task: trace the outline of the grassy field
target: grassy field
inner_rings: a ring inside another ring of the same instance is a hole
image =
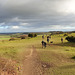
[[[7,40],[11,37],[8,35],[0,35],[0,41],[3,40]]]
[[[5,62],[7,62],[6,60],[12,59],[10,60],[14,61],[19,65],[23,59],[21,55],[21,53],[26,52],[25,56],[26,55],[30,54],[29,53],[29,50],[33,44],[36,49],[38,53],[39,59],[41,63],[48,65],[45,69],[44,67],[44,74],[42,75],[75,75],[75,43],[70,43],[65,40],[65,37],[66,36],[62,36],[65,34],[62,34],[58,35],[52,35],[51,39],[49,40],[54,42],[52,44],[48,44],[46,48],[42,48],[41,45],[42,38],[40,34],[38,37],[27,39],[21,40],[7,41],[9,40],[2,42],[1,40],[0,43],[0,58],[1,60],[5,59]],[[64,39],[64,43],[61,43],[61,37],[63,37]],[[5,66],[0,66],[0,70],[1,69]],[[75,33],[71,34],[68,35],[72,35],[75,36]],[[2,65],[2,63],[4,62],[0,61],[0,65]],[[46,40],[46,35],[44,40],[45,42]]]
[[[53,44],[49,44],[46,49],[41,49],[39,48],[38,50],[41,62],[43,62],[49,66],[49,68],[48,66],[45,70],[45,74],[43,75],[75,75],[75,71],[74,73],[75,67],[75,43],[70,43],[66,41],[64,36],[63,35],[63,34],[59,35],[56,35],[52,36],[52,37],[51,41],[55,42]],[[64,39],[64,43],[61,43],[61,42],[60,38],[63,37]],[[69,35],[74,35],[75,37],[75,34],[71,34]]]

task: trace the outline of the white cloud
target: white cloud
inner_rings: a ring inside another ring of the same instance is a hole
[[[25,26],[29,25],[29,23],[20,23],[20,25]]]
[[[19,26],[12,26],[13,29],[19,29]]]
[[[2,22],[4,23],[0,23],[0,26],[4,25],[6,23]]]

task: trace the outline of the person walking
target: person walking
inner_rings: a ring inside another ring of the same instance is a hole
[[[44,45],[44,41],[40,42],[42,43],[42,49]]]
[[[46,49],[46,42],[44,42],[44,46]]]
[[[49,43],[49,36],[47,36],[47,43]]]
[[[46,49],[46,42],[42,41],[41,44],[42,42],[42,48],[45,47]]]
[[[44,35],[43,34],[42,39],[44,39]]]
[[[63,38],[61,36],[61,41],[63,44]]]

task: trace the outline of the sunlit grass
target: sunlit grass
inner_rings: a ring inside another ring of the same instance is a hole
[[[38,49],[39,55],[41,62],[50,63],[48,64],[53,64],[54,66],[47,69],[46,70],[44,75],[75,75],[75,71],[74,73],[75,67],[75,58],[74,60],[75,54],[75,43],[71,43],[66,40],[65,41],[65,36],[62,35],[64,34],[59,34],[61,35],[53,35],[50,41],[53,41],[53,44],[47,45],[47,48],[44,49],[40,48]],[[61,37],[63,37],[64,41],[65,42],[61,43]],[[69,34],[73,36],[75,35],[74,33],[73,33],[74,34]],[[41,47],[40,44],[39,46]],[[45,40],[46,42],[46,39]]]
[[[75,59],[72,57],[75,57],[75,43],[71,43],[66,40],[65,39],[66,35],[65,37],[64,34],[59,34],[61,35],[52,35],[51,39],[49,40],[54,42],[51,44],[50,42],[49,44],[47,43],[48,44],[46,48],[42,48],[41,43],[42,39],[42,35],[39,35],[38,37],[27,39],[29,38],[25,39],[21,40],[22,39],[11,41],[7,41],[9,40],[2,42],[1,40],[0,43],[0,57],[2,57],[10,59],[17,61],[21,61],[22,57],[22,54],[20,53],[26,52],[26,55],[29,54],[29,51],[31,48],[33,44],[36,49],[37,50],[40,62],[43,62],[48,63],[53,65],[53,66],[47,69],[46,70],[45,74],[43,75],[75,75],[75,66],[74,68],[75,64]],[[45,34],[45,39],[43,40],[47,42],[46,39],[47,41],[47,37]],[[63,43],[61,42],[61,38],[62,36],[64,40],[63,39]],[[73,33],[71,34],[68,35],[74,35],[75,37],[75,33]]]

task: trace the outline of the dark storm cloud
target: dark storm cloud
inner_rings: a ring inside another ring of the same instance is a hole
[[[11,31],[11,30],[13,31],[17,29],[19,31],[23,31],[21,30],[25,31],[26,29],[30,31],[34,30],[35,31],[37,30],[38,32],[40,28],[45,30],[43,30],[43,31],[48,29],[49,31],[52,27],[53,31],[55,29],[57,25],[61,27],[62,26],[64,30],[65,28],[64,26],[66,25],[68,27],[74,26],[73,30],[75,28],[74,23],[75,25],[75,13],[74,15],[75,11],[74,13],[70,13],[66,12],[64,7],[63,4],[65,5],[66,2],[71,0],[3,0],[3,1],[1,0],[0,3],[0,25],[1,29],[7,28],[6,29],[7,31]],[[2,28],[3,27],[5,28]]]

